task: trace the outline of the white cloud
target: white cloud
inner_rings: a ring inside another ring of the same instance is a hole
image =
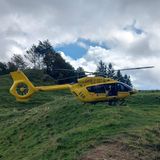
[[[84,68],[85,70],[90,71],[95,71],[97,65],[100,60],[103,60],[106,64],[110,62],[114,65],[115,69],[128,68],[144,66],[149,66],[154,65],[155,67],[154,69],[130,71],[123,72],[124,75],[125,73],[130,75],[135,87],[143,89],[149,88],[150,89],[159,89],[160,80],[158,76],[160,69],[160,65],[159,61],[160,59],[160,55],[159,55],[150,48],[149,43],[147,37],[147,35],[132,35],[132,41],[128,42],[128,39],[126,38],[121,42],[123,43],[118,43],[118,45],[112,49],[107,50],[98,46],[89,48],[87,53],[81,58],[76,60],[62,53],[62,56],[76,68],[80,66]],[[127,47],[124,47],[125,42],[127,45]]]
[[[112,62],[118,68],[151,65],[155,65],[156,69],[140,72],[136,72],[135,79],[136,84],[138,85],[142,82],[147,81],[146,84],[151,84],[159,88],[160,84],[159,78],[157,76],[160,71],[159,61],[160,59],[160,20],[159,22],[160,12],[159,8],[160,4],[159,0],[150,1],[148,0],[119,0],[121,1],[113,0],[75,0],[77,1],[69,0],[25,0],[27,1],[19,0],[0,0],[0,17],[1,21],[0,34],[0,61],[7,61],[14,52],[23,54],[33,43],[38,43],[38,40],[42,40],[49,39],[54,46],[58,44],[74,42],[79,38],[84,38],[105,43],[111,47],[111,49],[107,50],[98,46],[89,48],[87,53],[82,58],[75,60],[64,54],[63,55],[74,67],[82,66],[87,70],[96,70],[96,63],[101,59],[107,62]],[[124,27],[132,24],[135,19],[136,22],[135,26],[143,30],[143,34],[137,34],[129,30],[123,30]],[[79,45],[86,47],[83,43]]]

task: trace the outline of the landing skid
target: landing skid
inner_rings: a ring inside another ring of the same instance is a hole
[[[111,100],[107,101],[106,102],[108,105],[113,106],[122,106],[126,105],[126,103],[125,99],[117,100],[116,98],[115,100]],[[97,102],[89,102],[89,104],[95,105],[100,102],[106,103],[105,102],[106,101],[95,101]],[[85,102],[84,104],[86,104]]]
[[[113,106],[122,106],[126,105],[126,102],[123,98],[122,100],[112,100],[108,101],[108,105]]]

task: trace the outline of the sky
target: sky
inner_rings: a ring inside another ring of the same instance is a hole
[[[74,0],[4,0],[0,0],[0,61],[7,62],[11,58],[13,54],[20,54],[24,55],[27,49],[29,49],[33,44],[37,44],[40,39],[42,41],[48,39],[51,43],[57,52],[58,51],[67,62],[69,62],[76,68],[80,66],[89,71],[95,71],[99,61],[102,60],[107,64],[111,61],[115,69],[119,69],[128,67],[151,66],[155,66],[155,68],[146,70],[128,71],[123,73],[131,74],[131,79],[135,88],[142,89],[160,89],[160,62],[160,10],[159,11],[160,4],[160,0]]]

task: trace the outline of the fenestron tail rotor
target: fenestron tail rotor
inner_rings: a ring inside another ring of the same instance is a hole
[[[14,71],[16,72],[11,72],[11,75],[13,80],[13,84],[11,88],[10,89],[10,93],[15,96],[18,101],[22,101],[27,100],[31,97],[36,90],[36,86],[35,88],[34,86],[25,75],[23,72],[19,71]]]
[[[17,94],[21,96],[24,96],[28,94],[29,93],[29,89],[28,85],[22,82],[22,83],[17,84],[16,89]]]

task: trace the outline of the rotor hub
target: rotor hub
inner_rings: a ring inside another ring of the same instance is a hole
[[[18,95],[23,96],[27,95],[29,93],[29,89],[27,85],[24,83],[19,83],[16,87],[16,91]]]

